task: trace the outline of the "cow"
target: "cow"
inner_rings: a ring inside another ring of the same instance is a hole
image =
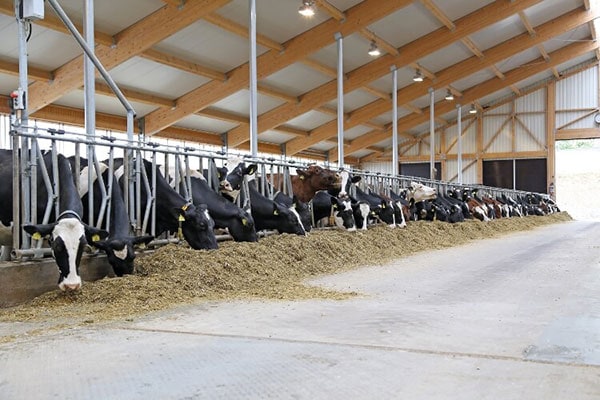
[[[306,168],[296,168],[297,175],[290,176],[292,187],[292,191],[298,201],[306,203],[310,201],[319,190],[336,189],[340,187],[340,175],[335,171],[323,168],[317,165],[311,165]],[[276,187],[278,187],[283,175],[273,175],[271,183]]]
[[[146,245],[154,239],[153,235],[131,236],[131,226],[122,191],[116,179],[113,174],[110,196],[110,213],[109,218],[104,219],[104,226],[110,234],[106,239],[92,242],[93,246],[99,248],[107,254],[107,260],[112,267],[116,276],[121,277],[126,274],[132,274],[134,270],[134,260],[136,256],[134,247],[141,244]],[[83,204],[83,217],[85,222],[90,223],[88,219],[89,213],[89,196],[90,192],[88,186],[88,160],[80,157],[79,190],[79,195]],[[92,167],[93,185],[92,193],[94,201],[93,220],[97,221],[100,214],[102,195],[100,184],[96,170]],[[110,172],[107,163],[99,163],[102,178],[104,183],[108,182]],[[69,161],[74,171],[76,157],[70,156]],[[110,221],[108,228],[105,224]]]
[[[248,192],[252,214],[255,220],[256,227],[257,231],[264,230],[276,230],[280,233],[287,233],[305,236],[306,231],[294,206],[289,207],[276,202],[268,198],[259,192],[254,173],[248,176]],[[241,191],[240,201],[244,204],[246,201],[245,192]]]
[[[156,197],[155,201],[156,211],[156,235],[166,232],[180,232],[192,249],[203,249],[208,250],[219,248],[214,231],[215,223],[208,210],[206,204],[193,205],[193,202],[189,202],[174,189],[169,184],[161,172],[156,167]],[[116,170],[115,174],[121,186],[123,185],[123,159],[118,158],[114,161]],[[147,160],[141,159],[141,165],[149,179],[152,175],[153,164]],[[141,201],[144,205],[151,193],[147,193],[146,186],[142,184]]]
[[[301,221],[306,232],[310,232],[312,228],[313,219],[311,207],[312,200],[308,203],[303,202],[299,201],[295,195],[291,197],[287,195],[282,192],[277,192],[273,198],[274,201],[289,208],[293,207],[298,214]]]
[[[203,175],[197,171],[190,170],[191,193],[194,204],[199,207],[203,204],[205,204],[211,216],[214,220],[216,228],[221,228],[226,229],[234,241],[243,242],[256,242],[258,239],[254,219],[248,209],[241,208],[210,188],[207,181]],[[181,181],[181,185],[185,184]]]
[[[354,213],[349,196],[341,199],[328,193],[327,191],[321,190],[316,193],[312,200],[313,219],[316,221],[327,219],[329,224],[348,231],[356,231],[356,225],[354,217]]]
[[[54,215],[54,206],[50,216],[51,223],[25,224],[22,228],[36,240],[47,239],[59,271],[58,286],[61,291],[73,291],[81,288],[82,282],[79,272],[79,268],[83,252],[87,244],[107,237],[109,232],[92,227],[82,222],[83,207],[75,185],[74,177],[67,159],[61,154],[57,154],[57,169],[58,181],[54,182],[54,177],[51,153],[46,153],[41,160],[37,160],[37,176],[42,177],[42,168],[40,164],[44,165],[48,173],[51,186],[57,184],[59,188],[58,199],[58,215]],[[12,181],[13,157],[12,150],[0,150],[0,179],[10,184],[3,184],[0,196],[0,219],[4,225],[12,224],[13,197],[11,181]],[[46,205],[49,196],[42,178],[37,179],[37,220],[43,220]]]
[[[257,165],[255,164],[246,165],[243,159],[239,157],[229,157],[221,168],[217,168],[217,173],[219,181],[219,192],[229,200],[236,202],[243,184],[243,180],[245,175],[249,176],[253,174],[257,171]]]
[[[489,222],[490,220],[488,213],[488,207],[475,197],[472,189],[466,187],[462,189],[462,199],[467,205],[471,214],[473,215],[473,217],[483,222]]]

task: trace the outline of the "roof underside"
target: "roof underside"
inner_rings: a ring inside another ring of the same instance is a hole
[[[390,152],[392,129],[392,65],[397,69],[399,141],[410,141],[427,129],[430,101],[429,88],[433,89],[437,127],[450,123],[457,117],[456,104],[475,105],[481,109],[540,81],[556,76],[575,65],[597,62],[598,48],[593,20],[600,15],[588,0],[522,0],[518,1],[426,0],[316,0],[316,14],[308,19],[298,14],[301,0],[256,0],[257,13],[258,139],[260,152],[333,159],[337,158],[337,31],[343,36],[344,96],[343,100],[345,155],[349,164],[368,156],[370,160]],[[249,13],[247,0],[102,0],[95,3],[96,53],[145,123],[147,134],[221,146],[225,137],[229,148],[249,148]],[[82,51],[47,4],[46,19],[33,22],[28,43],[29,71],[29,104],[32,117],[83,125]],[[6,96],[18,86],[18,45],[13,0],[0,0],[0,94]],[[97,84],[96,109],[104,116],[97,121],[99,129],[124,130],[126,112],[100,79]],[[82,0],[58,0],[61,6],[80,29],[83,17]],[[383,53],[372,58],[366,52],[373,40]],[[412,81],[417,67],[426,79],[422,83]],[[449,89],[456,97],[451,102],[443,99]]]

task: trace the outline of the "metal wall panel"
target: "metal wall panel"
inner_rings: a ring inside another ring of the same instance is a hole
[[[598,66],[596,66],[582,71],[556,83],[556,106],[557,110],[592,108],[598,107]],[[565,124],[557,120],[557,127]]]
[[[484,118],[483,125],[483,147],[487,153],[506,152],[512,151],[511,121],[507,122],[508,116],[490,116]]]
[[[361,164],[361,169],[366,171],[383,173],[390,174],[393,172],[392,169],[392,163],[390,162],[368,162]]]
[[[463,169],[465,169],[463,172],[463,184],[475,184],[477,179],[477,175],[476,164],[469,166],[474,160],[472,159],[463,159]],[[456,183],[457,179],[458,169],[457,171],[458,164],[458,160],[447,160],[446,163],[445,176],[444,174],[443,179],[447,181]],[[470,166],[467,168],[465,167]]]
[[[536,91],[519,98],[515,99],[515,111],[517,114],[526,112],[530,112],[545,111],[546,93],[546,88],[541,89]]]
[[[462,139],[462,152],[463,154],[476,152],[476,145],[477,123],[475,122],[468,127],[468,128],[464,133]],[[454,125],[446,129],[446,147],[448,154],[457,154],[457,145],[455,142],[457,138],[457,127],[458,126]],[[462,127],[463,131],[467,127],[471,120],[467,120],[462,122]]]
[[[594,115],[595,114],[590,114],[592,110],[587,111],[577,111],[557,112],[556,117],[556,128],[560,129],[564,127],[564,129],[591,128],[596,128],[597,126],[594,122]],[[587,113],[591,115],[589,115],[582,119]]]
[[[535,151],[544,150],[546,146],[546,136],[545,132],[546,126],[545,114],[523,114],[517,116],[518,120],[515,127],[516,134],[515,147],[515,151]]]

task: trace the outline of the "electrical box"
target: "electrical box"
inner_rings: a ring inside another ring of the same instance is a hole
[[[21,0],[22,12],[21,18],[26,19],[33,19],[31,20],[40,19],[44,19],[44,0]]]

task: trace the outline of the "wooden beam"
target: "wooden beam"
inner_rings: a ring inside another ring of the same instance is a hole
[[[229,112],[213,108],[206,108],[206,109],[199,111],[194,114],[204,117],[228,122],[233,123],[249,125],[249,119],[247,116],[236,114]]]
[[[394,46],[368,29],[365,28],[358,31],[360,34],[371,41],[374,41],[380,49],[384,50],[386,53],[391,54],[395,56],[399,55],[398,49]]]
[[[305,58],[300,61],[302,63],[308,66],[313,69],[322,73],[327,76],[334,78],[337,78],[337,72],[336,68],[332,68],[319,62],[309,58]]]
[[[223,17],[216,13],[211,13],[204,16],[203,19],[212,24],[221,28],[222,29],[247,39],[249,39],[249,31],[248,27],[239,24]],[[285,49],[283,45],[263,35],[256,33],[256,40],[257,44],[276,51],[282,51]]]
[[[412,62],[408,64],[416,70],[420,70],[424,76],[431,80],[436,80],[436,75],[432,72],[418,63],[414,62]]]
[[[375,22],[393,12],[410,4],[411,0],[387,0],[383,3],[379,0],[365,0],[345,11],[346,18],[343,23],[331,19],[291,39],[283,44],[286,50],[282,53],[271,50],[258,57],[257,62],[258,79],[268,76],[290,65],[303,59],[308,55],[329,45],[335,41],[334,34],[338,32],[343,36],[347,36]],[[186,116],[204,108],[215,102],[232,94],[247,86],[249,77],[249,64],[245,63],[228,73],[228,80],[224,82],[211,82],[191,91],[178,99],[178,107],[174,110],[157,110],[146,115],[146,127],[149,133],[155,132],[180,120]],[[246,132],[232,131],[229,136],[231,146],[248,141]],[[259,133],[290,120],[288,118],[263,130],[264,123],[259,119]]]
[[[277,98],[286,102],[294,103],[298,102],[298,97],[284,93],[281,91],[264,84],[258,84],[257,89],[260,93],[267,95],[271,97]]]
[[[303,137],[309,136],[309,132],[308,131],[295,128],[283,125],[273,128],[273,130],[278,131],[285,133],[290,134],[297,136],[305,136]]]
[[[537,34],[533,36],[525,33],[502,43],[485,51],[483,59],[473,57],[453,65],[437,73],[437,80],[430,85],[435,89],[443,88],[455,81],[472,75],[484,68],[488,68],[492,65],[562,33],[567,32],[593,19],[598,15],[594,13],[578,9],[536,27]],[[363,120],[368,120],[389,111],[389,103],[382,100],[376,100],[354,111],[352,121],[348,121],[346,129],[359,124]],[[335,131],[321,129],[313,131],[321,134],[317,137],[312,135],[309,139],[299,138],[286,143],[287,154],[291,154],[334,135]],[[417,84],[413,84],[398,90],[398,98],[407,103],[417,99],[427,94],[428,87]],[[558,64],[551,62],[543,62],[543,70]],[[466,99],[462,96],[461,103],[466,104],[478,98]],[[442,107],[447,108],[454,105],[447,102]],[[421,113],[418,119],[426,121]],[[503,83],[506,79],[498,81]],[[436,112],[439,112],[436,106]]]
[[[132,25],[114,36],[115,46],[97,45],[96,54],[107,70],[111,69],[131,58],[149,49],[155,44],[163,40],[206,15],[228,3],[231,0],[198,0],[194,2],[189,2],[181,9],[167,5]],[[54,73],[55,77],[52,82],[45,82],[37,81],[29,86],[29,109],[34,112],[53,102],[65,94],[77,88],[81,85],[83,73],[83,56],[80,56],[60,67]]]
[[[540,53],[546,62],[547,61],[549,60],[549,56],[543,45],[544,44],[538,44],[537,47]]]
[[[523,11],[521,11],[517,14],[519,15],[521,21],[527,30],[530,35],[535,35],[536,33],[531,23]]]
[[[53,74],[49,71],[45,71],[41,69],[30,66],[28,66],[28,75],[29,79],[44,81],[49,81],[53,79]],[[14,62],[0,59],[0,73],[5,73],[14,76],[19,76],[19,67],[18,62]]]
[[[556,140],[564,140],[587,139],[595,139],[600,138],[600,128],[579,128],[577,129],[561,129],[556,131]]]
[[[519,11],[535,5],[541,0],[524,0],[512,3],[497,1],[481,8],[455,21],[456,29],[450,32],[444,27],[422,37],[398,49],[401,55],[395,57],[388,54],[378,58],[348,73],[344,86],[345,93],[349,93],[378,79],[389,74],[389,68],[393,63],[399,68],[416,62],[420,59],[488,26],[501,21]],[[337,82],[333,80],[302,95],[299,105],[282,105],[259,116],[259,129],[269,129],[305,113],[336,98],[337,94]],[[286,144],[293,150],[296,146],[300,147],[304,144],[299,141]],[[453,81],[447,81],[442,87],[448,86]],[[389,103],[385,108],[389,109]],[[316,142],[321,141],[320,137]]]
[[[483,53],[475,44],[469,37],[464,37],[461,41],[473,54],[479,58],[483,58]]]
[[[121,87],[120,90],[125,96],[128,100],[161,107],[166,107],[170,108],[175,106],[175,102],[174,100],[161,97],[141,92],[134,90]],[[111,88],[106,84],[102,82],[95,82],[96,93],[99,94],[112,97],[116,97]]]
[[[491,65],[490,68],[499,79],[505,79],[505,77],[503,73],[494,65]]]
[[[361,88],[361,89],[379,98],[387,101],[391,101],[391,94],[386,92],[381,91],[370,87],[369,86],[365,86]]]
[[[220,81],[225,81],[227,77],[225,73],[199,65],[199,64],[187,61],[175,56],[170,55],[153,49],[149,49],[139,54],[140,57],[165,65],[197,75]]]
[[[518,67],[506,73],[506,79],[502,81],[495,78],[479,84],[463,92],[463,101],[467,104],[510,85],[518,82],[552,67],[563,63],[573,58],[594,50],[599,47],[597,42],[586,41],[588,42],[577,42],[562,48],[550,54],[552,59],[549,63],[543,62],[533,62],[525,66]],[[346,150],[348,154],[362,149],[367,146],[374,144],[389,138],[391,130],[384,132],[361,136],[356,138],[349,149]],[[398,124],[398,130],[406,131],[415,126],[425,123],[428,119],[429,112],[428,107],[423,110],[423,114],[412,114],[399,119]],[[436,111],[442,114],[452,111],[454,105],[444,101],[436,103]]]
[[[325,0],[317,0],[315,1],[319,8],[320,8],[326,11],[330,16],[339,21],[344,21],[346,17],[344,13],[327,1]]]
[[[456,27],[455,25],[435,3],[431,0],[419,0],[431,14],[449,29],[453,31]]]

